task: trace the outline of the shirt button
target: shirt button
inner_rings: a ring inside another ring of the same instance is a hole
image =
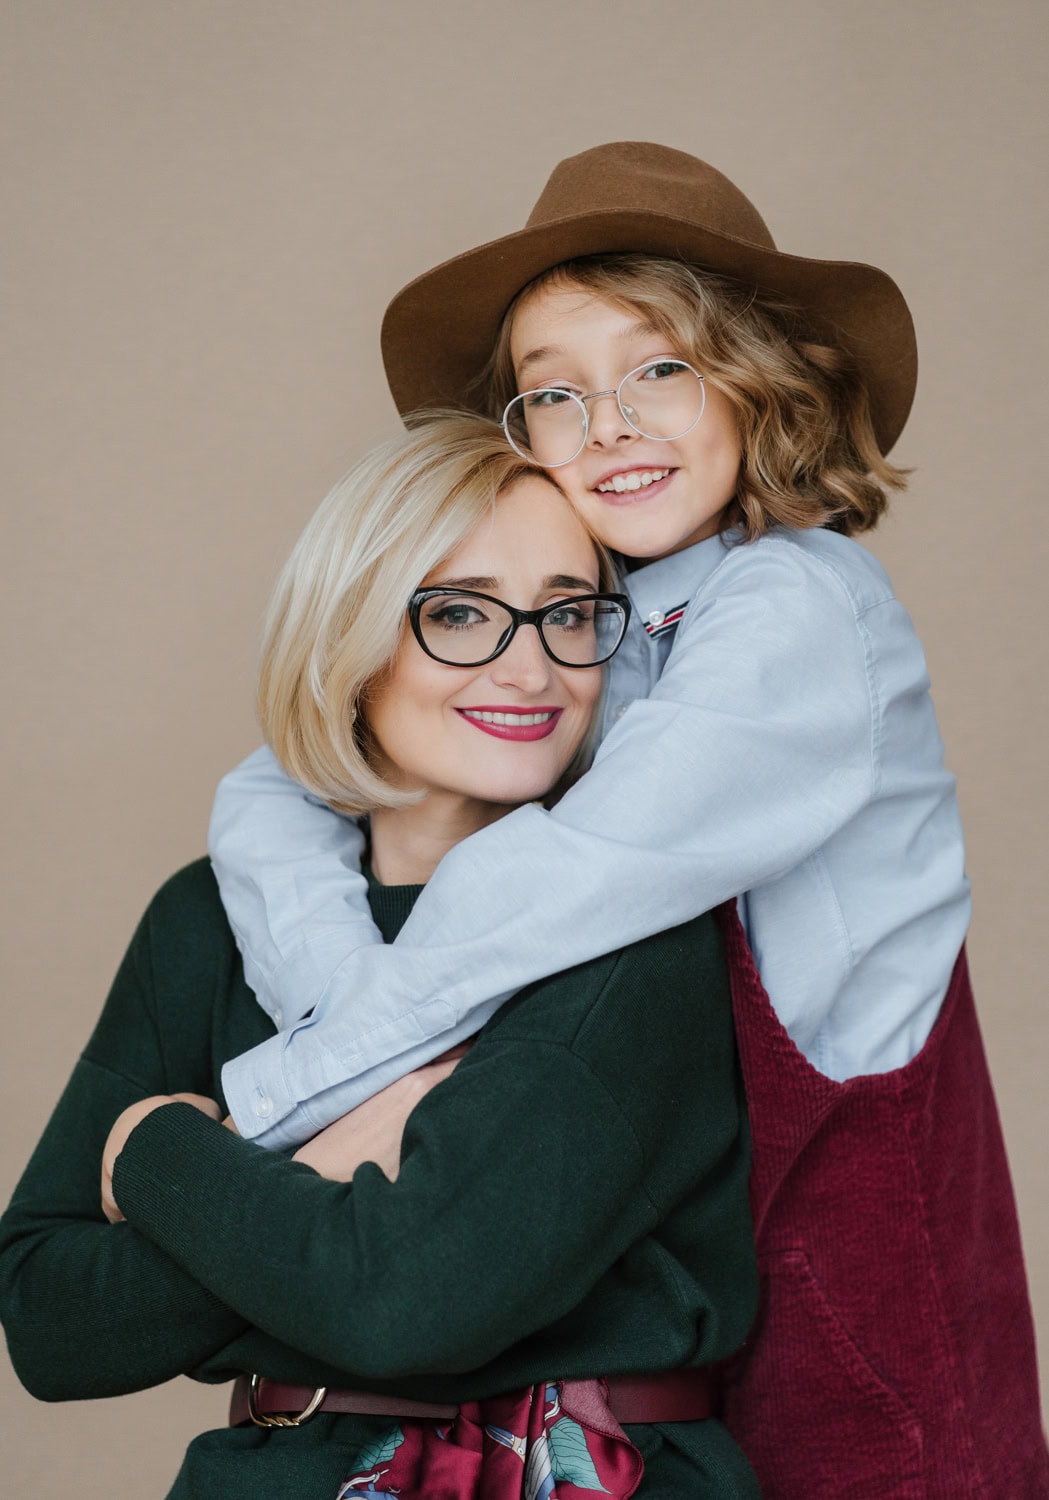
[[[630,704],[622,703],[615,707],[612,714],[612,718],[613,722],[618,722],[623,718]]]
[[[258,1117],[264,1119],[269,1117],[273,1111],[273,1101],[269,1098],[264,1096],[257,1101],[255,1107],[255,1112]]]
[[[647,617],[649,625],[655,628],[660,626],[664,623],[665,615],[662,611],[654,610]]]
[[[271,1013],[271,1018],[276,1027],[279,1029],[282,1023],[282,1011],[279,1007],[275,1007]]]

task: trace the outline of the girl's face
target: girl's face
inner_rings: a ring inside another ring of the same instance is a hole
[[[705,411],[697,426],[680,438],[662,442],[639,434],[624,420],[613,394],[588,402],[589,432],[579,457],[549,472],[594,535],[612,549],[634,559],[656,560],[718,533],[723,512],[735,494],[742,454],[735,414],[727,398],[707,381]],[[574,287],[542,286],[521,304],[514,316],[510,345],[519,392],[546,386],[565,386],[581,394],[615,389],[625,374],[652,359],[684,357],[634,311]],[[618,491],[612,486],[616,476],[649,476],[640,488]]]
[[[602,667],[562,668],[545,653],[535,627],[522,624],[503,653],[482,667],[449,666],[428,656],[408,628],[390,671],[367,696],[366,717],[377,750],[376,767],[397,788],[427,792],[427,798],[484,805],[506,808],[541,798],[555,785],[572,761],[591,723],[602,689]],[[447,586],[484,592],[518,608],[532,610],[557,600],[600,590],[598,560],[592,540],[560,492],[544,478],[532,474],[509,486],[467,538],[419,587]]]

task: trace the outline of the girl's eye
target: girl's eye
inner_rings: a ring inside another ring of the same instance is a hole
[[[681,373],[685,367],[678,361],[658,361],[648,366],[642,371],[642,379],[655,381],[662,381]]]
[[[573,393],[567,390],[547,388],[527,393],[525,398],[526,404],[529,408],[557,407],[569,402],[573,399]]]
[[[426,611],[426,622],[448,630],[462,630],[478,624],[486,623],[487,617],[478,605],[461,601],[436,603]]]

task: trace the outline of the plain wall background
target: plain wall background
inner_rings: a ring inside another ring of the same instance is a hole
[[[663,0],[625,7],[602,0],[446,0],[438,6],[366,0],[3,0],[7,253],[3,280],[7,473],[3,499],[4,1017],[0,1194],[6,1200],[95,1017],[137,917],[160,880],[201,851],[217,777],[258,742],[250,705],[258,619],[282,556],[327,488],[365,446],[396,428],[377,353],[381,310],[401,283],[448,255],[520,226],[556,159],[605,139],[656,139],[712,160],[754,199],[784,250],[870,261],[894,274],[914,308],[922,359],[917,405],[895,456],[918,471],[873,541],[925,640],[949,761],[959,779],[976,903],[970,953],[1013,1163],[1043,1354],[1049,1349],[1045,968],[1046,539],[1041,449],[1046,417],[1045,7],[1032,0],[739,1],[734,6]],[[223,1420],[224,1394],[183,1382],[118,1401],[49,1409],[32,1402],[0,1359],[4,1490],[33,1498],[163,1494],[191,1434]]]

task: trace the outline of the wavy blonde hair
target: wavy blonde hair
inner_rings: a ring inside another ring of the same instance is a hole
[[[416,801],[421,794],[395,790],[374,768],[366,715],[367,694],[391,664],[407,632],[407,604],[422,580],[461,544],[504,489],[526,475],[550,476],[509,449],[500,426],[478,415],[432,412],[412,419],[409,430],[370,452],[335,485],[301,534],[275,586],[264,625],[257,702],[263,734],[288,775],[336,810],[350,815]],[[602,588],[609,587],[613,569],[607,554],[596,543]],[[576,775],[583,767],[578,755],[571,769]]]
[[[866,390],[849,355],[842,348],[803,337],[801,312],[734,281],[681,262],[643,254],[607,254],[562,263],[526,285],[509,306],[484,376],[485,403],[495,418],[518,391],[509,347],[515,313],[538,289],[549,286],[580,289],[637,313],[672,342],[673,348],[729,399],[736,412],[743,455],[736,494],[725,511],[723,529],[738,528],[746,541],[757,539],[776,523],[799,528],[824,527],[851,535],[874,527],[888,504],[887,491],[904,488],[907,472],[886,462],[874,436]]]

